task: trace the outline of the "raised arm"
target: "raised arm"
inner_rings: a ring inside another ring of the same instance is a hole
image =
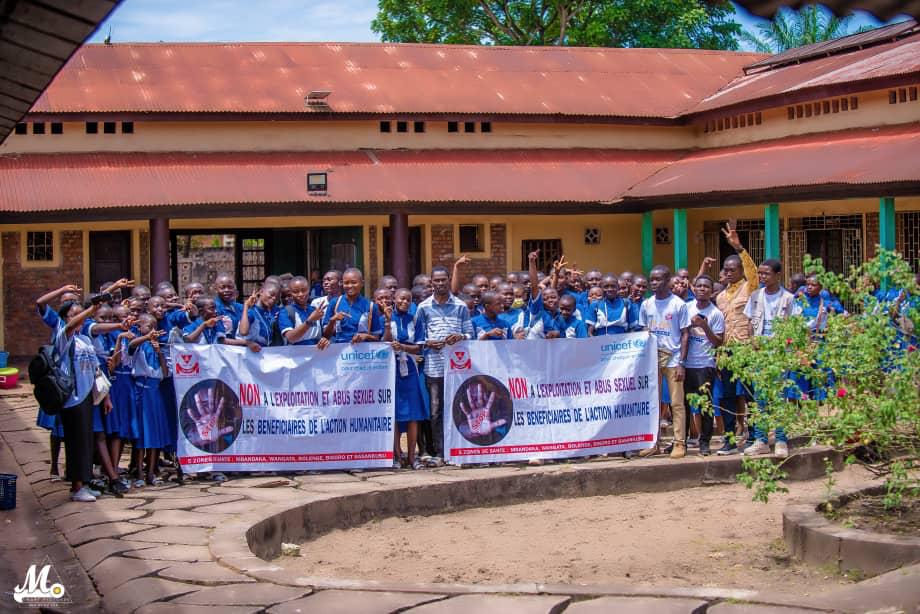
[[[540,250],[538,249],[528,254],[528,269],[531,286],[531,299],[536,299],[540,292],[540,287],[538,281],[537,260]]]
[[[452,294],[456,295],[460,294],[463,285],[460,270],[461,265],[467,264],[472,261],[465,255],[461,255],[454,264],[452,269],[451,286],[451,290]]]
[[[69,284],[47,293],[36,299],[36,304],[40,309],[64,294],[69,292],[77,294],[81,292],[81,290],[77,285]]]

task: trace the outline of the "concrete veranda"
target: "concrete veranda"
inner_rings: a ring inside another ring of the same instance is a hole
[[[436,613],[488,611],[581,614],[612,611],[668,613],[710,612],[714,614],[766,612],[860,612],[888,607],[895,611],[920,611],[920,565],[889,573],[805,603],[789,603],[783,596],[724,589],[657,589],[603,586],[519,585],[508,587],[445,585],[375,586],[372,582],[298,586],[294,580],[265,581],[274,566],[264,562],[265,573],[243,573],[226,565],[233,547],[221,535],[279,507],[313,500],[417,486],[425,482],[461,482],[507,475],[564,471],[564,466],[534,468],[504,467],[461,471],[449,468],[424,473],[402,472],[331,473],[288,477],[256,477],[233,480],[223,485],[192,481],[183,487],[171,485],[134,491],[122,499],[106,497],[93,504],[69,503],[66,482],[49,482],[47,432],[34,426],[36,406],[27,385],[0,394],[0,471],[19,474],[17,509],[2,513],[4,554],[0,559],[1,611],[16,610],[11,589],[21,582],[27,568],[49,556],[73,603],[61,605],[60,611],[153,612],[412,612]],[[637,464],[617,460],[589,464],[608,471]],[[689,461],[686,466],[732,462],[730,458]],[[641,463],[672,464],[668,459],[649,459]]]

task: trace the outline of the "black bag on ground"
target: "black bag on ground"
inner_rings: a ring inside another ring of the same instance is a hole
[[[57,354],[53,345],[46,345],[41,347],[38,353],[31,361],[28,368],[29,377],[33,387],[33,393],[41,409],[48,415],[57,415],[63,408],[68,399],[72,396],[75,386],[75,377],[64,373],[61,368],[61,358]],[[74,344],[73,339],[70,344],[70,356],[72,361],[74,350]]]

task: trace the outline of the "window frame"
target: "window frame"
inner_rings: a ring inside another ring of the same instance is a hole
[[[491,223],[485,222],[463,222],[453,224],[453,234],[454,256],[465,255],[476,258],[487,258],[491,257]],[[465,251],[461,249],[460,238],[460,230],[461,226],[479,226],[482,230],[481,251]]]
[[[23,269],[42,269],[59,268],[61,264],[61,248],[60,231],[40,228],[20,231],[20,267]],[[38,261],[28,260],[28,233],[50,232],[52,236],[52,256],[51,260],[44,260]]]

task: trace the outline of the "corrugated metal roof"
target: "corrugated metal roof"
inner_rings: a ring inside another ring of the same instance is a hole
[[[485,203],[598,202],[622,196],[628,188],[679,157],[680,152],[644,152],[600,150],[505,150],[497,151],[403,151],[308,153],[33,154],[22,156],[0,156],[0,213],[11,213],[206,204],[333,203],[358,203],[481,202]],[[328,195],[307,195],[306,173],[328,171]]]
[[[306,43],[236,43],[232,44],[142,44],[86,45],[75,55],[33,107],[35,113],[107,112],[310,113],[303,100],[311,90],[331,90],[328,103],[336,113],[421,113],[574,115],[636,117],[677,117],[742,73],[742,67],[765,56],[756,54],[695,50],[467,46],[408,44]]]
[[[816,185],[862,185],[920,181],[920,166],[917,162],[917,154],[920,150],[920,123],[893,128],[864,130],[826,134],[817,134],[770,142],[694,152],[642,181],[627,192],[626,198],[634,200],[753,191]]]
[[[920,27],[914,19],[830,40],[791,49],[769,57],[746,67],[746,71],[801,62],[812,58],[826,56],[873,45],[891,42],[897,39],[920,31]]]
[[[828,86],[920,72],[920,36],[915,35],[894,42],[826,57],[812,59],[806,62],[750,74],[740,77],[705,99],[693,109],[692,113],[703,112],[774,96]]]
[[[901,14],[906,14],[920,17],[920,0],[822,0],[822,4],[840,16],[845,16],[856,10],[863,10],[872,13],[877,17],[885,20],[893,18]],[[806,4],[812,4],[812,0],[790,2],[786,0],[734,0],[740,5],[752,12],[763,17],[771,18],[780,7],[787,6],[800,7]]]

